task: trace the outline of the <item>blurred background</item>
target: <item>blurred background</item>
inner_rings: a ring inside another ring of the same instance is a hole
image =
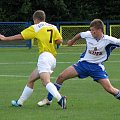
[[[48,22],[65,21],[90,21],[95,18],[99,18],[103,20],[120,20],[120,0],[103,0],[105,1],[99,0],[0,0],[0,22],[5,22],[12,21],[10,22],[24,21],[28,21],[26,22],[32,21],[32,15],[36,10],[40,9],[45,11],[47,16],[47,20]]]
[[[89,27],[90,21],[96,18],[102,19],[105,25],[104,28],[104,33],[108,35],[110,35],[117,38],[120,38],[120,0],[103,0],[105,1],[99,0],[0,0],[0,34],[5,34],[3,35],[8,36],[20,33],[21,31],[32,24],[33,24],[32,16],[35,11],[39,9],[45,11],[46,15],[46,22],[52,23],[52,24],[56,25],[60,32],[64,40],[63,46],[64,45],[66,45],[68,39],[72,38],[75,34],[80,33],[78,32],[89,30]],[[7,42],[7,43],[3,41],[0,42],[0,47],[15,47],[27,47],[31,48],[33,46],[37,45],[37,40],[29,40],[27,41],[19,41],[15,42],[11,41]],[[80,45],[81,43],[84,44],[84,40],[82,40],[75,44],[76,45]]]

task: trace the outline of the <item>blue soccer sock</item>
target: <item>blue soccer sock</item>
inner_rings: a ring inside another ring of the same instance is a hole
[[[53,97],[54,96],[50,93],[48,93],[47,98],[49,101],[52,101]],[[58,91],[59,91],[62,85],[58,84],[59,83],[54,83],[54,84],[56,87]]]
[[[115,96],[116,98],[120,100],[120,91],[118,91],[118,92]]]

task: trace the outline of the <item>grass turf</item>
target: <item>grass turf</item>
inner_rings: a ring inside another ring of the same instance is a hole
[[[54,99],[52,104],[50,106],[38,107],[37,102],[45,97],[47,93],[46,89],[42,85],[40,81],[36,81],[34,92],[30,98],[25,102],[23,107],[17,108],[11,106],[11,100],[18,99],[21,94],[23,89],[27,82],[28,77],[31,72],[36,66],[37,56],[38,58],[37,48],[28,49],[26,48],[0,48],[0,99],[0,120],[27,120],[25,119],[33,120],[37,119],[44,120],[57,120],[55,119],[62,120],[119,120],[120,116],[119,111],[120,101],[115,99],[114,97],[105,92],[101,86],[90,78],[87,78],[83,80],[77,78],[66,81],[60,91],[60,93],[66,95],[68,99],[67,102],[67,110],[62,110],[58,105],[56,100]],[[51,81],[54,82],[59,73],[67,67],[76,62],[79,58],[80,54],[83,50],[82,47],[62,47],[56,51],[58,51],[57,62],[57,66],[52,76]],[[119,63],[120,55],[119,50],[115,50],[111,55],[108,62],[105,63],[106,69],[108,74],[111,82],[115,87],[120,88],[120,75],[119,77],[120,71],[119,72],[120,65],[120,61]]]

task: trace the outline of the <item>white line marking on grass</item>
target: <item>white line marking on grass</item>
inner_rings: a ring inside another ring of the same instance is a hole
[[[28,78],[30,76],[20,75],[0,75],[0,77],[9,77],[22,78]],[[87,80],[87,78],[85,78],[85,79],[81,79],[77,77],[76,78],[72,78],[68,80],[83,80],[84,81],[86,79]],[[119,81],[119,79],[110,79],[112,82],[112,80],[115,81]],[[58,76],[54,77],[56,76],[50,78],[52,79],[56,79],[57,77]],[[91,81],[94,81],[92,79],[91,77]],[[88,79],[90,79],[89,77]]]
[[[66,64],[72,63],[74,62],[58,62],[57,63],[61,64],[65,64],[68,63]]]
[[[72,54],[70,55],[75,54],[79,54],[79,55],[83,53],[75,53],[69,52],[71,53],[57,53],[60,54],[65,55],[68,54]]]
[[[20,78],[28,78],[30,76],[20,75],[0,75],[0,77],[7,77]],[[79,80],[79,78],[72,78],[69,80]],[[58,77],[51,77],[51,79],[56,79]]]
[[[59,53],[57,54],[65,55],[69,54],[73,55],[78,54],[76,55],[81,55],[83,53],[77,53],[73,52],[75,53],[69,52],[67,53]],[[120,54],[111,53],[111,55],[115,56],[120,55]]]
[[[38,64],[35,62],[13,62],[15,63],[10,62],[12,63],[8,62],[10,63],[2,62],[1,61],[0,65],[18,65],[19,63],[19,65],[32,64]],[[72,64],[78,62],[76,61],[72,62],[56,62],[59,64]],[[117,61],[108,61],[110,60],[106,61],[106,63],[119,63],[120,61],[118,60],[119,61],[115,60]]]
[[[106,61],[106,63],[119,63],[120,61]]]
[[[13,62],[15,63],[10,62],[12,63],[8,62],[10,63],[1,62],[0,65],[16,65],[21,64],[19,65],[32,64],[38,64],[35,62]],[[56,62],[59,64],[67,64],[72,63],[74,62]]]
[[[0,63],[2,65],[6,64],[5,65],[9,64],[7,65],[12,64],[10,65],[17,64],[35,64],[37,62],[17,62],[11,63],[13,62],[9,63],[11,62],[6,63],[2,62],[4,63]]]
[[[116,56],[120,55],[120,54],[110,54],[114,56],[115,55]]]
[[[30,76],[20,75],[11,75],[5,74],[7,75],[4,74],[2,75],[0,75],[0,77],[10,77],[23,78],[28,78]],[[58,77],[51,77],[53,79]]]
[[[21,78],[19,77],[26,78],[29,76],[20,75],[0,75],[0,77],[18,77]]]

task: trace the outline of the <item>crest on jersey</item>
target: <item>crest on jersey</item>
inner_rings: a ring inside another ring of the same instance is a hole
[[[95,46],[94,51],[97,51],[97,47],[96,48]]]

